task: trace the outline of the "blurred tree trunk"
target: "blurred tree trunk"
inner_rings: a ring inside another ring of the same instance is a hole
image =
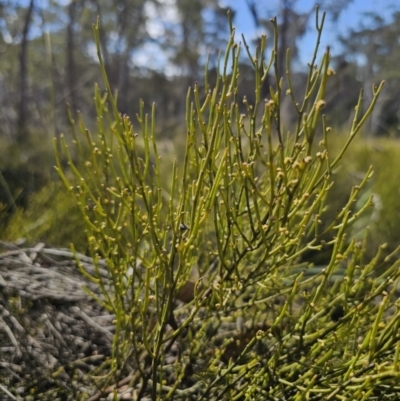
[[[127,113],[129,109],[130,73],[130,60],[131,54],[134,48],[137,47],[142,38],[139,38],[137,32],[129,30],[129,25],[134,21],[134,26],[141,27],[145,24],[144,7],[144,1],[138,1],[134,4],[130,4],[133,0],[120,0],[119,3],[120,12],[118,14],[118,31],[119,43],[125,42],[124,48],[119,49],[116,76],[116,81],[115,86],[117,87],[119,95],[118,102],[120,109],[123,113]],[[134,19],[132,22],[132,15]]]
[[[100,18],[100,43],[104,62],[111,88],[118,91],[118,104],[119,108],[122,113],[130,113],[132,95],[130,90],[130,86],[132,65],[132,55],[133,51],[145,43],[148,38],[146,23],[145,5],[150,2],[157,3],[153,0],[116,0],[113,2],[103,2],[99,0],[92,0],[92,4],[96,7],[97,14]]]
[[[28,114],[27,101],[28,79],[28,72],[27,68],[28,60],[28,36],[30,28],[34,6],[34,0],[30,0],[29,6],[26,15],[22,33],[20,59],[20,92],[18,112],[18,120],[17,141],[23,141],[25,138],[27,130],[27,120]]]
[[[67,27],[67,46],[66,50],[67,62],[66,87],[68,95],[66,96],[68,97],[72,112],[75,113],[79,108],[78,102],[76,94],[77,85],[76,74],[76,65],[74,53],[75,51],[75,43],[74,26],[76,22],[76,12],[77,2],[76,0],[72,0],[68,7],[68,13],[69,19]]]
[[[280,39],[280,46],[278,49],[278,75],[283,77],[285,69],[286,51],[288,47],[288,42],[287,38],[289,25],[290,11],[293,6],[294,1],[286,0],[282,0],[281,4],[281,8],[282,22],[280,25],[280,33],[279,31]],[[303,33],[304,28],[302,26],[299,32]],[[306,21],[304,21],[304,26],[306,25]]]
[[[100,24],[99,32],[99,36],[100,44],[103,60],[107,74],[109,74],[110,61],[110,57],[107,46],[106,35],[104,31],[104,28],[102,24]],[[96,7],[97,15],[102,22],[103,12],[103,11],[101,6],[99,0],[92,0],[94,4]]]

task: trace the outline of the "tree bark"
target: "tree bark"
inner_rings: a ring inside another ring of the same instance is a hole
[[[76,93],[77,84],[76,77],[76,66],[74,54],[75,46],[74,25],[76,21],[76,8],[77,2],[76,0],[72,0],[68,7],[69,21],[67,27],[67,46],[66,50],[67,54],[67,80],[66,84],[71,110],[74,114],[79,107],[77,98]]]
[[[28,113],[27,102],[28,80],[28,71],[27,67],[28,59],[28,36],[30,28],[34,6],[34,0],[30,0],[29,6],[28,8],[22,33],[21,45],[20,58],[20,94],[18,112],[18,120],[17,141],[22,141],[25,139],[27,131],[27,123]]]

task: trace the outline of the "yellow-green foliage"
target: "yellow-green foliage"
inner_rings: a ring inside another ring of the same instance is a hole
[[[311,62],[304,94],[292,93],[289,67],[284,85],[277,64],[277,23],[272,20],[276,36],[268,63],[263,62],[267,38],[261,37],[261,46],[254,53],[243,43],[255,72],[255,104],[250,104],[237,89],[241,46],[235,42],[234,29],[215,82],[209,82],[206,71],[203,90],[197,84],[188,92],[186,122],[187,129],[185,154],[172,163],[160,152],[155,134],[155,106],[150,116],[145,114],[142,106],[136,124],[118,112],[116,100],[108,83],[100,51],[98,25],[94,27],[106,94],[96,90],[95,101],[98,118],[97,132],[91,134],[80,121],[82,136],[76,133],[72,149],[80,154],[80,162],[74,162],[64,136],[56,143],[57,169],[85,223],[90,252],[97,265],[102,258],[108,265],[108,278],[98,273],[91,274],[79,264],[80,272],[99,286],[103,296],[95,299],[116,316],[112,358],[103,367],[105,375],[98,378],[98,386],[107,386],[129,370],[135,372],[131,382],[139,399],[166,400],[284,400],[384,399],[398,393],[400,343],[398,336],[400,321],[396,292],[400,274],[398,261],[390,263],[382,273],[376,274],[383,262],[380,251],[370,263],[363,261],[367,243],[348,238],[349,228],[372,208],[370,196],[360,203],[362,192],[372,174],[371,168],[349,192],[340,210],[330,215],[327,198],[342,157],[370,114],[384,84],[372,88],[372,102],[363,113],[361,95],[345,142],[334,157],[330,152],[331,131],[328,117],[323,116],[328,79],[335,79],[329,66],[330,56],[327,52],[317,66],[316,54]],[[291,96],[298,115],[297,127],[290,133],[282,131],[280,109],[282,96]],[[306,252],[330,249],[330,257],[324,269],[315,270],[311,264],[299,262]],[[261,99],[261,89],[268,76],[275,78],[268,99]],[[322,28],[317,16],[318,44]],[[244,103],[246,111],[242,114],[239,105]]]
[[[375,242],[387,242],[393,245],[400,242],[400,210],[399,206],[400,192],[400,170],[397,166],[400,159],[400,146],[399,142],[392,139],[375,140],[371,141],[366,141],[358,146],[350,154],[352,156],[354,171],[362,171],[368,163],[374,165],[374,174],[369,191],[375,196],[375,201],[377,208],[371,227]]]
[[[29,207],[26,209],[19,208],[10,218],[6,220],[6,224],[2,231],[2,240],[14,242],[24,237],[30,243],[34,243],[38,241],[43,241],[54,246],[60,246],[69,247],[72,239],[79,250],[85,250],[87,242],[84,231],[85,227],[80,214],[71,200],[68,196],[67,190],[58,182],[49,182],[40,190],[29,198]]]
[[[57,246],[69,246],[72,236],[68,231],[66,216],[75,211],[75,216],[79,216],[71,201],[65,196],[66,190],[60,183],[55,184],[53,168],[54,164],[54,153],[49,140],[44,140],[43,133],[34,132],[24,138],[24,143],[16,143],[6,138],[2,141],[0,148],[0,204],[4,205],[0,213],[0,240],[14,241],[21,238],[25,238],[32,242],[42,240]],[[84,235],[79,234],[77,238],[84,239]],[[70,221],[74,225],[72,213]],[[82,225],[77,224],[77,228],[82,229]]]
[[[373,256],[373,251],[379,244],[387,243],[389,252],[394,250],[395,246],[400,243],[400,210],[399,206],[400,190],[400,169],[396,168],[400,158],[400,145],[398,141],[389,138],[379,139],[371,139],[359,138],[347,152],[340,167],[337,171],[334,179],[335,183],[328,198],[331,210],[334,211],[342,207],[346,199],[346,195],[353,185],[356,185],[363,173],[372,165],[374,171],[373,175],[364,191],[362,200],[369,196],[373,196],[374,207],[352,227],[352,235],[362,239],[364,228],[369,227],[369,257]],[[333,141],[333,151],[341,147],[346,139],[342,133]]]

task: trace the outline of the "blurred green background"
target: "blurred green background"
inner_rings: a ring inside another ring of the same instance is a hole
[[[307,67],[300,56],[314,26],[314,4],[305,5],[304,1],[275,1],[274,6],[266,7],[255,1],[181,0],[170,1],[142,0],[94,1],[94,0],[0,1],[0,240],[13,241],[24,239],[30,244],[40,241],[52,246],[67,247],[73,240],[79,250],[85,251],[86,243],[83,222],[54,170],[54,154],[52,138],[63,132],[69,141],[73,138],[66,111],[68,102],[73,117],[77,122],[83,116],[86,125],[96,132],[96,117],[93,95],[94,83],[102,84],[91,25],[100,16],[102,33],[101,46],[111,86],[117,92],[120,111],[129,115],[133,121],[142,98],[148,106],[155,101],[157,109],[157,136],[166,157],[179,158],[185,138],[185,100],[188,86],[201,81],[206,60],[209,54],[210,77],[215,76],[219,50],[224,48],[229,36],[226,9],[232,6],[234,23],[243,24],[239,17],[245,7],[253,32],[271,34],[269,19],[276,14],[281,29],[279,63],[283,65],[287,46],[291,47],[294,93],[301,95]],[[361,18],[362,23],[345,32],[329,33],[331,42],[336,44],[331,63],[336,75],[329,83],[326,108],[327,122],[333,129],[329,136],[334,154],[347,137],[359,91],[363,88],[365,105],[371,100],[371,87],[385,78],[386,87],[367,126],[348,151],[341,169],[335,172],[327,214],[340,210],[352,186],[359,183],[370,165],[374,165],[374,174],[363,196],[373,195],[375,206],[353,226],[351,235],[361,238],[365,228],[369,225],[371,250],[381,243],[389,243],[388,252],[400,243],[400,211],[398,203],[400,189],[399,146],[400,73],[398,67],[400,59],[400,5],[385,8],[385,15],[370,13]],[[349,0],[335,1],[320,1],[321,9],[327,11],[327,21],[332,26],[353,2]],[[252,69],[243,54],[240,81],[240,93],[251,103],[255,96],[246,89],[253,87]],[[282,108],[285,126],[289,131],[297,116],[288,97],[283,99]],[[247,41],[253,48],[258,42],[251,34]],[[268,99],[269,93],[267,84],[262,93]]]

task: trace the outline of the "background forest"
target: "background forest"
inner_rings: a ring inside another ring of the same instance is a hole
[[[24,1],[2,0],[0,4],[0,221],[2,240],[15,241],[24,238],[30,242],[41,241],[57,246],[68,246],[72,239],[84,250],[86,242],[79,213],[74,212],[54,170],[54,153],[51,139],[63,132],[71,140],[70,120],[78,121],[83,115],[86,126],[95,129],[96,115],[93,103],[94,84],[102,82],[91,25],[100,17],[101,24],[101,46],[111,87],[118,93],[119,110],[133,119],[139,108],[139,100],[143,99],[149,110],[152,103],[156,104],[158,135],[166,152],[177,159],[182,151],[184,132],[185,101],[187,89],[200,78],[209,57],[209,67],[215,71],[219,50],[224,48],[228,37],[227,8],[232,8],[235,24],[235,1],[201,0],[72,0]],[[365,196],[374,195],[375,209],[353,228],[361,233],[368,223],[371,228],[371,241],[375,244],[389,242],[394,245],[400,242],[400,212],[398,207],[400,172],[396,167],[400,154],[398,143],[400,110],[400,73],[398,68],[400,56],[400,8],[393,8],[390,20],[377,14],[367,14],[362,19],[362,24],[345,33],[339,32],[331,40],[341,44],[339,52],[335,47],[333,64],[337,79],[331,81],[326,104],[338,147],[343,139],[340,132],[351,123],[351,116],[360,88],[365,88],[365,105],[370,102],[371,86],[385,79],[385,89],[363,134],[349,153],[342,169],[336,172],[337,178],[332,198],[336,209],[340,208],[343,197],[370,165],[374,165],[375,175]],[[299,12],[297,0],[279,0],[275,9],[265,7],[257,0],[247,0],[246,5],[257,33],[265,33],[271,38],[270,18],[277,14],[280,31],[278,59],[281,75],[285,75],[286,49],[289,48],[294,90],[300,90],[307,69],[298,56],[302,53],[301,40],[314,23],[314,5],[310,4],[310,10]],[[344,13],[351,0],[326,0],[319,3],[333,24]],[[239,84],[245,93],[247,87],[253,87],[253,76],[250,63],[243,57]],[[285,124],[289,128],[293,122],[289,95],[283,102]],[[269,90],[267,81],[262,93],[268,98]],[[254,93],[249,92],[246,96],[251,103]],[[247,37],[250,47],[258,45]]]

